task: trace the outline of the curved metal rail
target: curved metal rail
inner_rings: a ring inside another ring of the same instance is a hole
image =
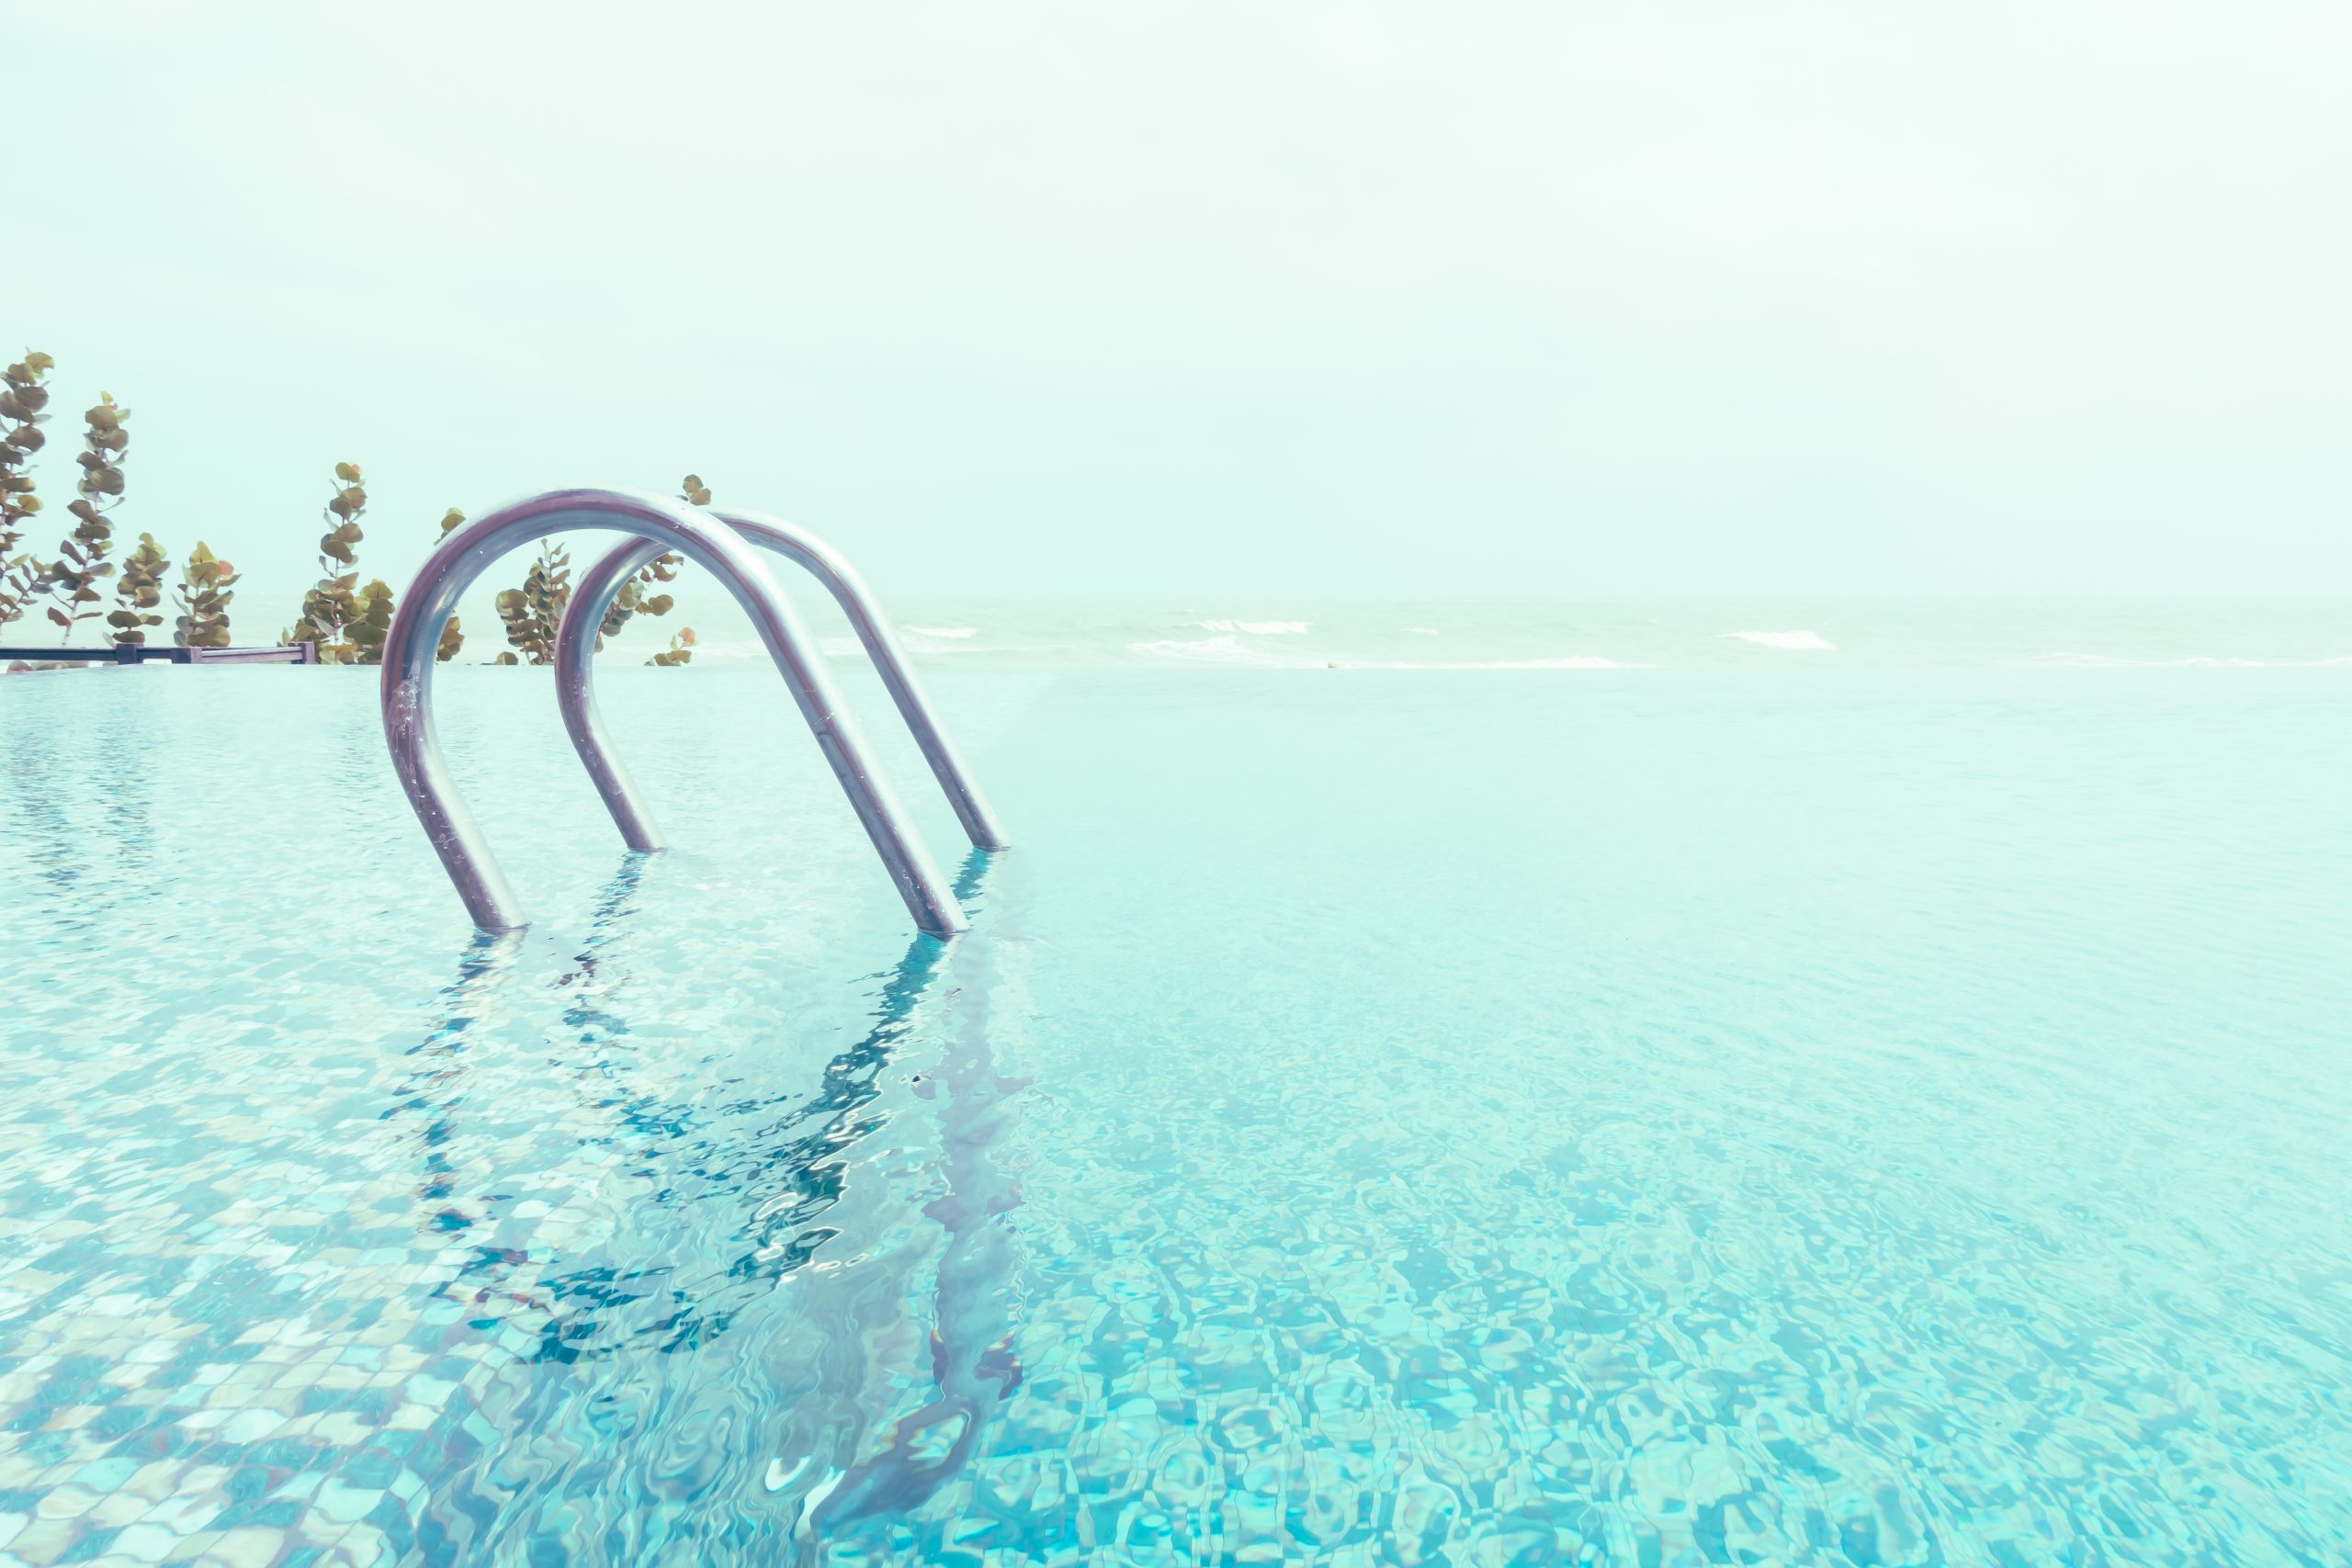
[[[1002,829],[933,716],[891,630],[854,568],[825,541],[782,520],[756,513],[711,513],[747,539],[806,568],[836,599],[860,639],[974,847],[990,851],[1006,847]],[[573,743],[628,845],[640,851],[659,851],[664,842],[633,782],[615,754],[594,695],[593,658],[603,620],[616,593],[668,546],[642,537],[615,547],[577,581],[558,634],[556,658],[559,701]]]
[[[489,564],[516,546],[568,528],[613,528],[654,541],[656,549],[674,549],[713,572],[743,606],[921,930],[937,936],[966,929],[964,913],[884,781],[872,768],[865,745],[797,616],[756,553],[731,525],[682,503],[643,493],[585,488],[548,492],[501,508],[453,532],[428,558],[398,606],[383,649],[380,699],[387,740],[402,786],[477,927],[494,932],[525,925],[520,906],[450,778],[431,719],[431,690],[438,637],[461,595]]]

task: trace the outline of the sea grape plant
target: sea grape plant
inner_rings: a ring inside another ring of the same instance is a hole
[[[147,628],[161,626],[164,618],[157,608],[161,605],[163,578],[172,566],[151,534],[141,533],[138,547],[124,559],[117,583],[117,608],[107,615],[107,624],[114,628],[113,638],[118,643],[143,644],[147,639]]]
[[[558,630],[573,588],[571,562],[566,548],[544,539],[521,587],[498,593],[496,604],[511,648],[496,658],[499,664],[552,664]],[[636,615],[663,616],[674,607],[673,595],[649,590],[674,581],[684,558],[674,552],[663,552],[621,585],[600,621],[596,647],[599,650]],[[694,639],[691,628],[685,628],[683,642],[673,636],[670,650],[648,661],[670,666],[687,662]],[[708,505],[712,494],[697,476],[688,475],[682,483],[681,498],[695,505]],[[454,511],[444,521],[444,536],[464,519]]]
[[[674,581],[682,558],[673,552],[664,552],[625,582],[607,607],[600,625],[597,647],[601,651],[605,639],[617,635],[637,614],[662,616],[672,609],[675,601],[670,593],[647,592],[650,585]]]
[[[0,626],[20,618],[46,568],[29,551],[19,555],[16,549],[33,514],[42,509],[33,479],[24,469],[46,440],[39,426],[45,422],[50,393],[41,383],[54,363],[49,355],[28,349],[23,358],[0,371],[0,418],[8,427],[0,431]]]
[[[567,549],[551,539],[541,539],[539,550],[521,587],[501,592],[494,601],[512,649],[497,656],[496,663],[546,665],[553,663],[557,632],[571,592],[571,566]]]
[[[103,391],[98,404],[85,412],[85,450],[75,457],[84,473],[77,485],[77,499],[67,507],[77,522],[74,532],[60,543],[58,559],[48,564],[41,582],[57,603],[46,608],[49,618],[64,630],[62,641],[70,642],[76,625],[97,615],[95,606],[103,601],[95,584],[115,573],[115,565],[107,559],[113,546],[109,512],[119,503],[126,484],[119,459],[127,448],[129,436],[123,425],[130,414]]]
[[[605,637],[616,636],[637,613],[658,616],[666,615],[675,604],[673,594],[646,592],[650,585],[673,581],[684,558],[675,552],[664,552],[626,583],[607,610],[601,625],[597,646],[601,651]],[[648,664],[668,667],[688,663],[695,639],[692,627],[684,627],[672,637],[668,651],[649,658]],[[692,505],[707,507],[712,502],[712,492],[698,475],[689,473],[682,479],[680,498]]]
[[[651,587],[674,581],[684,559],[676,552],[664,552],[625,582],[607,607],[600,626],[596,648],[601,650],[606,638],[616,636],[637,614],[663,616],[674,606],[673,594],[649,592]],[[706,506],[711,502],[711,492],[698,476],[689,474],[683,479],[680,498],[694,505]]]
[[[46,612],[70,642],[75,626],[98,615],[98,581],[117,576],[110,514],[125,491],[120,458],[128,447],[128,412],[106,393],[87,413],[77,498],[69,507],[77,523],[52,562],[16,551],[28,519],[42,508],[26,466],[42,446],[51,356],[31,350],[0,375],[0,626],[21,617],[33,599],[44,592],[59,602]],[[379,663],[395,606],[394,591],[379,578],[360,585],[356,564],[368,498],[359,464],[337,463],[332,494],[324,511],[332,525],[320,540],[320,580],[304,596],[299,619],[280,642],[314,641],[322,663]],[[548,539],[519,586],[496,596],[510,649],[496,662],[550,665],[561,619],[574,584],[567,548]],[[239,576],[200,540],[182,563],[174,590],[174,639],[182,646],[216,649],[230,646],[230,607]],[[120,562],[114,610],[104,617],[118,641],[141,644],[163,622],[164,582],[173,565],[152,535],[141,533],[138,547]],[[675,607],[673,594],[654,590],[675,580],[684,558],[665,551],[625,582],[601,620],[597,648],[639,615],[662,616]],[[683,627],[647,663],[667,667],[688,663],[697,638],[692,627]],[[435,651],[438,662],[454,660],[463,646],[462,624],[454,615],[443,628]],[[680,499],[697,506],[710,505],[712,493],[698,475],[683,479]],[[450,507],[440,521],[444,538],[466,521],[463,512]]]
[[[394,592],[381,579],[371,579],[354,597],[354,617],[346,629],[354,651],[350,662],[365,665],[379,665],[382,662],[383,649],[394,611]]]
[[[281,637],[281,647],[306,640],[315,642],[321,663],[361,663],[362,646],[351,636],[351,628],[366,617],[371,606],[363,604],[356,569],[356,548],[365,536],[358,522],[368,503],[360,465],[342,461],[335,466],[334,493],[323,512],[334,522],[320,542],[321,579],[304,597],[300,620]],[[383,587],[379,581],[368,584],[368,594]],[[388,622],[390,589],[383,589]],[[380,639],[376,646],[380,658]]]
[[[183,647],[216,649],[230,646],[230,604],[237,577],[230,562],[217,558],[200,539],[182,565],[181,580],[175,593],[181,611],[175,622],[175,640]]]

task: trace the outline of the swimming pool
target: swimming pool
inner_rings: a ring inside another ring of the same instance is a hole
[[[978,670],[940,662],[925,677],[1017,847],[963,867],[976,929],[949,945],[918,938],[774,679],[752,668],[607,671],[604,704],[677,850],[624,855],[533,671],[450,668],[440,709],[453,762],[536,923],[509,942],[475,942],[391,779],[364,671],[124,671],[0,682],[8,963],[0,1070],[0,1558],[289,1562],[2327,1563],[2352,1540],[2352,840],[2345,669]],[[871,689],[852,693],[943,859],[956,829]]]

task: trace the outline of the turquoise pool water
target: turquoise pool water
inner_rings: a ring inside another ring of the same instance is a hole
[[[536,925],[509,943],[476,942],[390,781],[366,673],[267,670],[100,671],[0,681],[0,893],[10,956],[0,987],[0,1561],[337,1562],[2310,1564],[2344,1562],[2352,1532],[2352,668],[1846,668],[1792,648],[1791,662],[1632,670],[1054,669],[933,659],[927,679],[1018,846],[967,874],[977,929],[950,946],[917,940],[775,682],[749,666],[609,673],[605,706],[679,850],[640,862],[620,851],[531,671],[447,671],[444,734]],[[870,726],[946,859],[955,830],[867,688]]]

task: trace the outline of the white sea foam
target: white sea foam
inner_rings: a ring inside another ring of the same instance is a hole
[[[914,634],[930,637],[954,639],[968,639],[977,635],[977,628],[966,626],[943,626],[939,627],[910,626],[907,630]]]
[[[2312,668],[2352,666],[2352,656],[2306,660],[2267,660],[2215,656],[2193,656],[2165,660],[2142,660],[2103,655],[2065,652],[2053,652],[2037,656],[2038,661],[2051,665],[2071,668]]]
[[[1193,640],[1166,639],[1128,644],[1129,650],[1155,658],[1200,662],[1247,665],[1279,665],[1290,662],[1246,647],[1232,634]]]
[[[1620,661],[1598,656],[1566,656],[1526,660],[1456,662],[1388,662],[1354,666],[1360,668],[1443,671],[1569,670],[1586,671],[1646,669],[1655,667],[1647,664]]]
[[[934,643],[919,639],[910,643],[910,652],[925,660],[956,658],[981,659],[1083,654],[1082,645],[1043,641],[980,644],[972,641],[950,640]],[[721,638],[707,637],[695,643],[694,662],[698,665],[766,660],[768,649],[757,637]],[[827,635],[817,637],[818,651],[830,661],[868,662],[870,655],[857,637]],[[638,662],[623,657],[619,662]],[[649,653],[659,646],[649,644]]]
[[[1786,632],[1762,631],[1737,631],[1720,635],[1726,637],[1746,641],[1759,646],[1782,649],[1835,650],[1835,645],[1811,630],[1799,629]]]
[[[1201,629],[1226,634],[1240,633],[1254,636],[1305,635],[1313,623],[1303,621],[1253,621],[1221,619],[1196,623]]]

